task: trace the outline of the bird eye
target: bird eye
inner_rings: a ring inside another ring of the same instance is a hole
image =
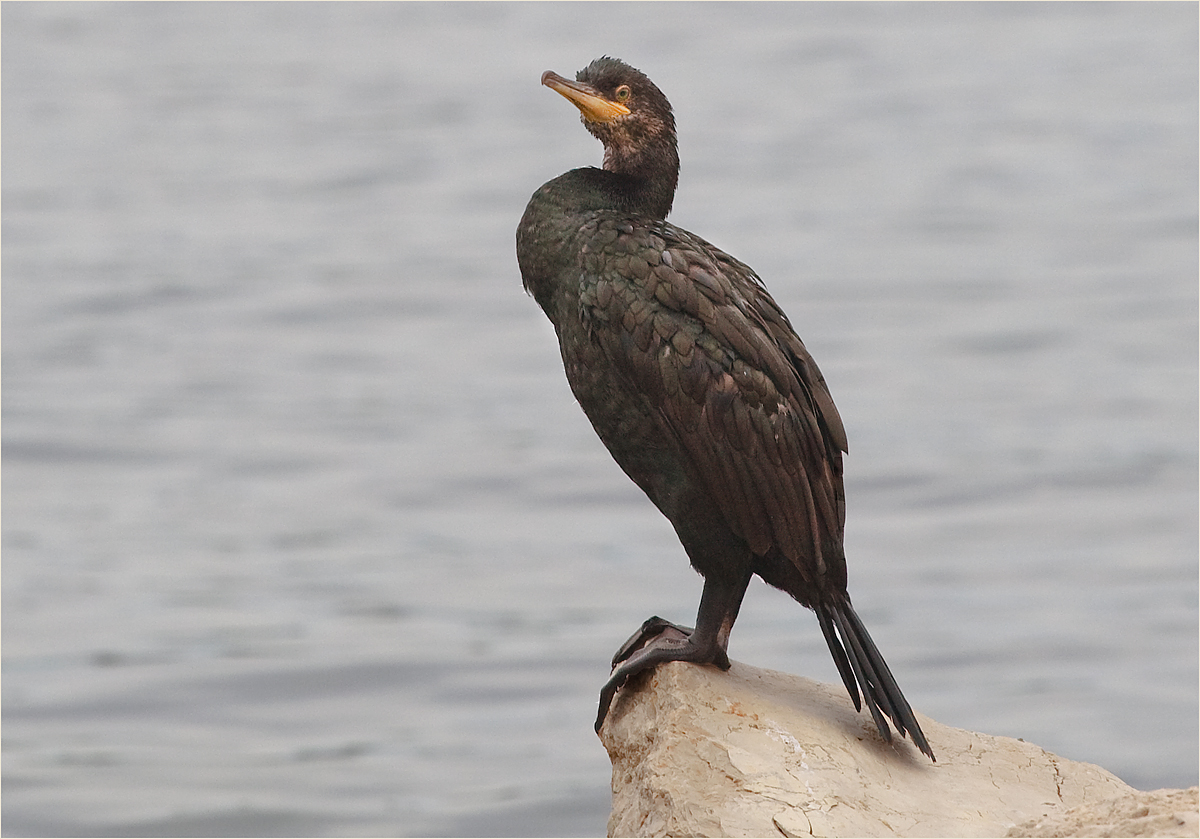
[[[621,85],[616,89],[615,94],[616,101],[623,103],[629,99],[631,95],[631,88],[627,85]]]

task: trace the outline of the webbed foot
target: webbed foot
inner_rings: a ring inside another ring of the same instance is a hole
[[[714,640],[707,644],[696,642],[693,628],[680,626],[656,616],[647,620],[619,649],[612,659],[613,671],[600,693],[598,712],[594,729],[599,732],[617,691],[633,676],[666,661],[678,660],[714,664],[724,670],[730,667],[727,653]]]
[[[680,637],[688,637],[693,633],[694,629],[675,624],[657,616],[653,616],[645,621],[641,626],[617,651],[612,658],[611,666],[614,670],[620,663],[626,660],[635,652],[644,647],[656,637],[669,629],[677,632]]]

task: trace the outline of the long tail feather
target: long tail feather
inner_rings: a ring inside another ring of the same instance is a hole
[[[835,634],[828,608],[823,605],[818,605],[815,609],[821,628],[845,686],[857,711],[861,711],[861,705],[859,693],[855,676],[842,645]]]
[[[819,622],[840,674],[856,708],[860,710],[859,691],[881,735],[890,743],[892,738],[891,731],[884,717],[890,718],[899,733],[910,737],[919,750],[937,761],[909,705],[881,654],[847,598],[838,601],[822,603],[816,607]]]

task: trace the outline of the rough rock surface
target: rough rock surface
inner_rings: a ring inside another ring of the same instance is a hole
[[[600,735],[613,763],[613,807],[609,836],[1002,836],[1016,823],[1029,823],[1029,830],[1068,808],[1090,807],[1099,814],[1110,799],[1138,793],[1113,775],[1093,765],[1066,760],[1029,743],[952,728],[917,714],[938,759],[933,764],[904,739],[887,745],[877,733],[869,715],[856,713],[843,688],[735,662],[729,672],[673,661],[634,679],[618,694]]]
[[[1066,809],[1059,808],[1049,811],[1043,816],[1015,826],[1008,831],[1007,837],[1200,837],[1200,787],[1182,790],[1133,791],[1117,798]]]

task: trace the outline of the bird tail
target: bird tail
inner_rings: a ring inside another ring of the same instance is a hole
[[[857,710],[861,710],[859,690],[879,731],[886,741],[891,742],[892,734],[884,715],[888,717],[902,736],[907,734],[920,751],[937,761],[910,707],[878,649],[846,597],[836,601],[820,603],[815,608],[821,627],[842,679]]]

